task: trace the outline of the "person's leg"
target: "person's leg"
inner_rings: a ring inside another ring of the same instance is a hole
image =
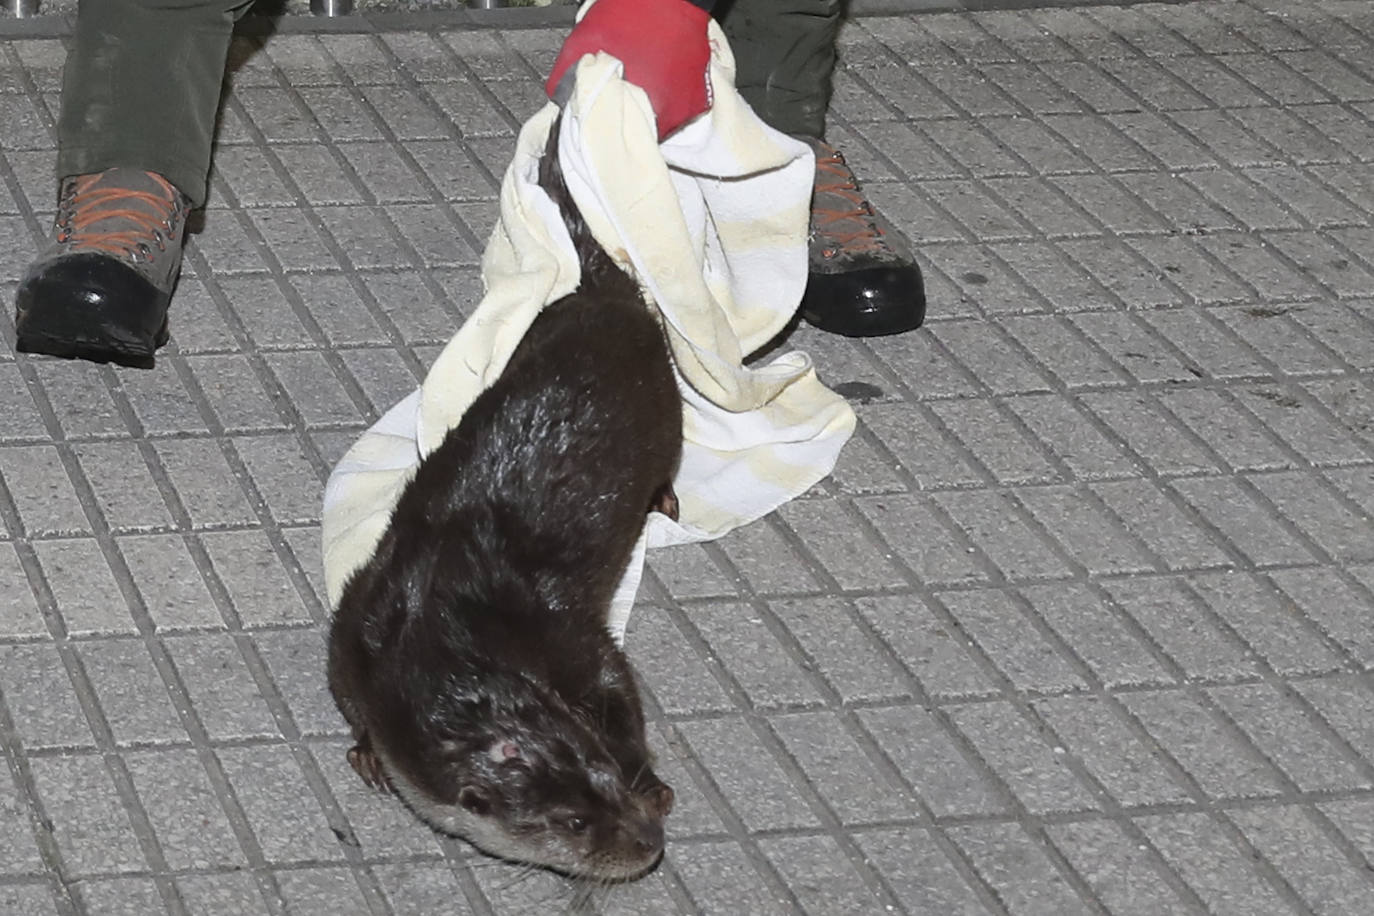
[[[60,192],[53,242],[32,265],[20,285],[16,305],[17,346],[23,351],[151,367],[154,349],[166,341],[166,311],[180,266],[186,214],[205,202],[215,121],[234,22],[250,5],[246,0],[81,0],[75,38],[65,65],[57,164]]]
[[[718,18],[736,59],[736,88],[766,123],[783,132],[810,137],[823,137],[826,113],[831,95],[831,80],[836,61],[836,43],[844,12],[844,0],[724,0]]]
[[[802,317],[822,329],[853,336],[890,334],[913,329],[924,321],[925,299],[923,279],[904,238],[864,199],[859,183],[839,152],[824,142],[826,116],[837,57],[837,38],[844,14],[845,0],[726,0],[717,13],[736,60],[738,90],[765,122],[776,129],[807,139],[817,154],[817,171],[810,239],[810,279],[801,306]]]

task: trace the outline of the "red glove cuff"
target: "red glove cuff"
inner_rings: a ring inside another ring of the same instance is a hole
[[[584,55],[604,51],[623,62],[625,79],[644,90],[655,110],[660,140],[710,107],[707,71],[711,53],[706,31],[711,14],[686,0],[597,0],[565,39],[545,88],[550,97],[554,98],[565,75]]]

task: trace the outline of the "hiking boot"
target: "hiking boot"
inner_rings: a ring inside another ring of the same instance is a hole
[[[858,180],[837,149],[816,138],[806,138],[816,153],[816,174],[809,238],[809,278],[800,309],[803,318],[821,330],[853,337],[883,336],[911,330],[921,325],[925,316],[925,293],[922,275],[903,236],[863,197]]]
[[[168,341],[167,310],[181,264],[186,218],[190,208],[189,200],[160,175],[131,168],[114,168],[102,172],[68,177],[62,181],[52,243],[29,268],[20,284],[16,301],[17,350],[25,352],[151,369],[155,350]]]

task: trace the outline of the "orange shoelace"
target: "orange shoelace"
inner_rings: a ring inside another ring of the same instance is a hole
[[[151,254],[150,241],[160,250],[165,250],[166,239],[174,230],[178,208],[177,191],[169,182],[154,173],[146,173],[162,188],[163,194],[118,187],[97,187],[104,176],[102,172],[78,177],[74,180],[69,196],[63,203],[67,215],[61,226],[59,241],[117,256],[125,255],[146,257]],[[118,231],[93,231],[93,225],[109,219],[126,220],[134,225]]]
[[[852,173],[839,152],[825,144],[817,153],[817,182],[815,190],[817,197],[828,194],[837,195],[853,205],[850,209],[834,209],[818,206],[813,209],[817,231],[828,243],[821,253],[826,257],[833,257],[843,251],[858,252],[877,251],[883,247],[883,230],[874,223],[872,207],[860,193]],[[836,227],[837,223],[851,223],[847,230]]]

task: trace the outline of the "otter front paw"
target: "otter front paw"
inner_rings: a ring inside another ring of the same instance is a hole
[[[674,490],[670,481],[656,491],[650,505],[650,511],[657,511],[667,516],[674,521],[679,520],[679,502]]]
[[[386,776],[380,759],[372,749],[367,735],[363,735],[359,740],[347,753],[347,760],[354,770],[370,788],[386,793],[393,791]]]

